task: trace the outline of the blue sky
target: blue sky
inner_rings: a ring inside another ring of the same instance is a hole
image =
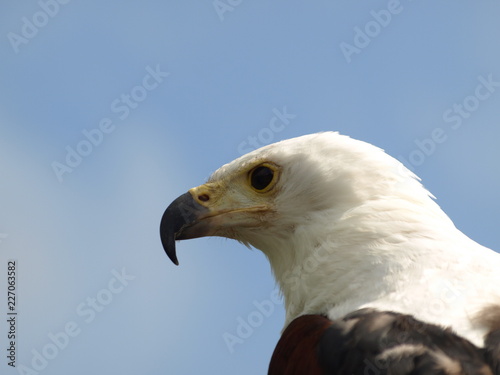
[[[476,241],[496,250],[500,249],[497,224],[500,220],[499,140],[500,136],[500,4],[494,0],[477,2],[402,0],[360,2],[342,1],[142,1],[67,1],[45,0],[22,3],[3,1],[0,6],[0,289],[0,348],[8,348],[6,284],[8,259],[17,261],[16,369],[10,367],[4,355],[0,360],[1,374],[197,374],[264,374],[285,317],[267,261],[261,253],[228,240],[211,237],[178,244],[179,268],[171,264],[161,248],[158,231],[161,214],[171,201],[191,187],[199,185],[221,164],[231,161],[247,149],[283,139],[330,129],[378,145],[413,169],[460,229]],[[273,128],[270,122],[279,112],[290,116]]]

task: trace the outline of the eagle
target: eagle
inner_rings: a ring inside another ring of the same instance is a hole
[[[164,250],[172,262],[177,265],[176,241],[207,236],[218,236],[236,240],[249,247],[260,249],[267,258],[283,297],[286,314],[283,331],[271,358],[268,375],[321,374],[500,374],[500,254],[480,245],[463,234],[437,204],[433,195],[423,187],[418,177],[401,163],[376,146],[335,132],[323,132],[298,137],[267,145],[238,158],[215,171],[205,184],[190,189],[171,203],[163,214],[160,225],[160,236]]]

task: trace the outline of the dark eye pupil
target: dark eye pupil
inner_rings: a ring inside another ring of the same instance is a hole
[[[273,178],[273,172],[270,168],[263,166],[259,167],[258,167],[252,171],[251,178],[251,186],[257,190],[263,190],[269,185]]]

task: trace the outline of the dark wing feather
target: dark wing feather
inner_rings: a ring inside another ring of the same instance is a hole
[[[268,375],[302,375],[306,374],[313,375],[317,375],[324,374],[324,370],[319,364],[317,356],[317,350],[320,340],[327,329],[331,326],[332,322],[322,315],[305,315],[294,320],[283,333],[274,351],[270,364]]]
[[[421,322],[408,315],[391,312],[383,312],[371,309],[362,309],[345,316],[342,320],[332,321],[321,315],[307,315],[297,318],[287,327],[278,343],[271,360],[268,375],[324,375],[328,374],[345,375],[387,374],[396,375],[410,374],[414,375],[427,374],[465,374],[500,375],[498,363],[500,333],[489,335],[491,342],[486,349],[481,349],[457,335],[449,329]]]

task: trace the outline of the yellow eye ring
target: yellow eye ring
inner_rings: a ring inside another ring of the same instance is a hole
[[[278,177],[278,170],[275,165],[268,163],[264,163],[255,167],[249,171],[248,176],[249,185],[253,188],[252,189],[260,193],[265,193],[272,189],[276,182]]]

